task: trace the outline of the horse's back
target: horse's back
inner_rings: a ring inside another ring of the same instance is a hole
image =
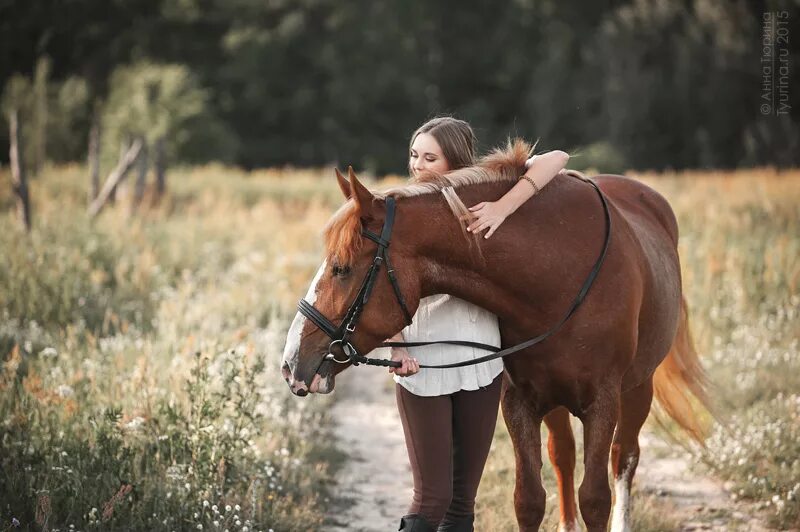
[[[639,229],[638,224],[645,222],[649,224],[655,223],[667,232],[674,247],[677,247],[678,237],[678,227],[677,220],[671,207],[666,199],[659,192],[642,182],[625,176],[609,174],[602,174],[591,177],[624,214],[628,222],[632,224],[635,231]]]

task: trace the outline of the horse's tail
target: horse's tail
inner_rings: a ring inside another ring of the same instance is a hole
[[[707,432],[707,427],[703,420],[702,410],[712,412],[707,390],[709,382],[695,349],[689,327],[687,304],[682,295],[678,327],[673,343],[667,356],[657,368],[653,378],[654,395],[664,412],[694,439],[702,444]]]

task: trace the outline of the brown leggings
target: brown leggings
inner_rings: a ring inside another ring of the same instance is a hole
[[[471,391],[463,390],[447,395],[424,397],[413,394],[398,384],[395,385],[397,403],[401,419],[412,470],[414,487],[413,498],[408,513],[420,513],[436,527],[442,520],[447,521],[474,513],[474,505],[478,487],[490,447],[497,419],[502,377],[502,372],[488,386]]]

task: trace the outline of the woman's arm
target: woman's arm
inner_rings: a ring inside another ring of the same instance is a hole
[[[484,238],[489,238],[509,215],[514,212],[526,201],[536,193],[532,184],[526,179],[519,179],[517,183],[503,196],[495,202],[482,202],[469,208],[477,217],[466,230],[479,232],[488,229]],[[560,150],[555,150],[530,158],[530,163],[524,175],[534,181],[540,190],[548,183],[565,167],[570,155]]]

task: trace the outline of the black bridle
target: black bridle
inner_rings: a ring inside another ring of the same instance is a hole
[[[355,330],[357,320],[368,300],[380,270],[382,263],[386,263],[388,276],[408,326],[412,323],[412,317],[402,296],[396,277],[389,261],[388,249],[394,222],[396,205],[393,197],[386,197],[387,213],[380,236],[366,229],[362,229],[362,235],[375,242],[378,246],[375,256],[355,299],[348,309],[340,325],[336,326],[305,299],[301,299],[298,305],[299,312],[309,319],[332,340],[329,346],[329,353],[323,358],[334,362],[394,367],[401,367],[400,361],[370,358],[361,355],[349,340]],[[440,365],[429,365],[419,364],[420,368],[438,369],[451,368],[473,365],[509,355],[532,346],[541,342],[556,332],[573,314],[586,296],[598,273],[607,253],[611,231],[611,221],[606,198],[597,185],[589,178],[579,178],[591,184],[599,194],[604,210],[606,230],[602,251],[575,299],[568,310],[558,323],[545,333],[506,349],[475,342],[456,340],[446,340],[419,342],[384,342],[381,347],[411,347],[435,344],[450,344],[477,348],[494,352],[471,360]],[[333,351],[338,346],[347,358],[337,358]]]

